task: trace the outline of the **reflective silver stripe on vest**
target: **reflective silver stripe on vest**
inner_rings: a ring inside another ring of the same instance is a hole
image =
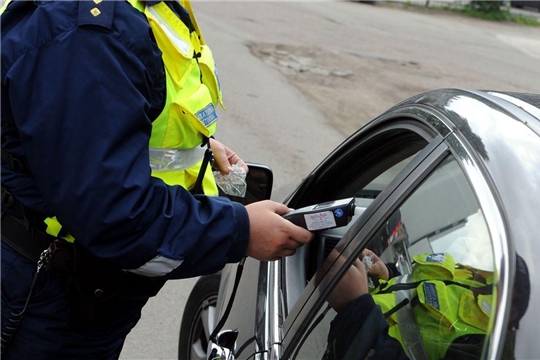
[[[197,148],[182,150],[174,149],[152,148],[149,149],[150,155],[150,164],[152,171],[159,172],[183,170],[195,165],[203,159],[206,148],[198,146]]]
[[[142,266],[136,269],[126,270],[129,272],[144,276],[151,277],[163,276],[169,273],[175,269],[183,263],[183,260],[175,260],[158,255],[154,258]]]
[[[191,44],[187,42],[180,36],[176,33],[174,29],[170,26],[152,6],[147,6],[146,8],[159,24],[166,34],[168,38],[172,41],[175,47],[180,51],[187,57],[191,57],[192,55],[190,51],[191,48]]]

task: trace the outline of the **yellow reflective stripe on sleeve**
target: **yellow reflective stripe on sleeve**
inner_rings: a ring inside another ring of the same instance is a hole
[[[58,237],[62,229],[62,225],[59,222],[56,217],[49,217],[44,220],[44,222],[47,226],[46,231],[46,233],[54,237]],[[68,234],[64,236],[60,236],[63,239],[71,243],[75,240],[73,236],[68,233]]]

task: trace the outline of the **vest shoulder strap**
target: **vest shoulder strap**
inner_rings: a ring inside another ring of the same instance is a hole
[[[190,0],[180,0],[180,2],[181,6],[185,8],[188,12],[190,16],[193,25],[199,37],[201,45],[205,45],[206,44],[203,36],[193,11]]]
[[[397,291],[413,289],[417,287],[424,282],[428,282],[431,280],[421,280],[423,281],[396,283],[392,284],[390,283],[386,283],[382,286],[378,288],[374,294],[384,294],[393,292]],[[475,286],[457,281],[447,280],[437,280],[447,285],[453,285],[462,287],[470,290],[474,293],[486,295],[493,293],[493,284],[489,284],[481,286]]]

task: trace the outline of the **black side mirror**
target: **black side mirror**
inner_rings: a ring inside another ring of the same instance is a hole
[[[220,195],[225,196],[234,201],[247,205],[254,202],[270,199],[272,191],[273,181],[273,172],[268,166],[254,163],[247,163],[249,171],[246,177],[247,190],[244,198],[225,194],[220,190]]]

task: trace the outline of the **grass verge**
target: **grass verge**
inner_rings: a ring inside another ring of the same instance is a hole
[[[531,16],[516,14],[512,13],[509,8],[502,8],[498,11],[482,11],[469,7],[457,7],[454,5],[432,5],[428,6],[406,1],[400,5],[405,9],[430,10],[439,10],[452,12],[489,21],[502,22],[512,22],[523,25],[539,27],[540,25],[540,21],[536,18]]]
[[[458,9],[454,8],[445,8],[448,10],[461,13],[465,15],[490,21],[506,21],[513,22],[524,25],[533,26],[540,26],[540,21],[533,17],[511,13],[509,9],[501,9],[500,11],[492,12],[484,12],[469,8]]]

